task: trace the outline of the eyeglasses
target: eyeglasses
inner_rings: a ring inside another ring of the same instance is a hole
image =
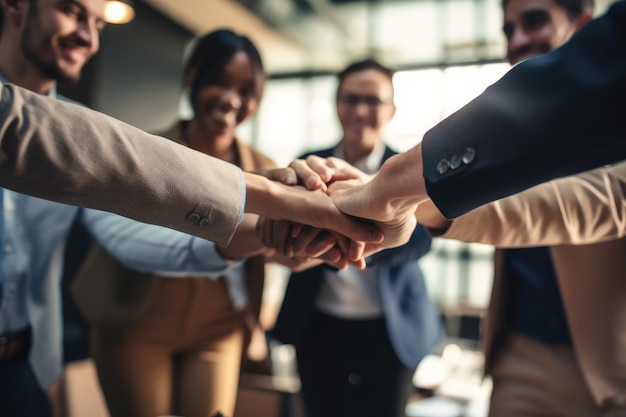
[[[368,108],[372,109],[376,109],[384,105],[390,104],[390,102],[381,100],[379,97],[373,96],[361,96],[354,94],[339,94],[337,100],[339,104],[345,105],[351,107],[357,107],[359,103],[365,104]]]

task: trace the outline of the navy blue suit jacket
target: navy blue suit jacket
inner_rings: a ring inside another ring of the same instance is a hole
[[[567,43],[548,54],[526,60],[512,68],[503,78],[466,106],[427,132],[422,143],[423,171],[428,194],[443,214],[450,218],[456,217],[483,204],[520,191],[541,182],[626,159],[626,9],[626,0],[615,2],[607,14],[586,24]],[[447,170],[437,169],[462,155],[468,147],[474,150],[473,162]]]
[[[439,312],[427,294],[422,273],[416,261],[430,250],[431,239],[422,226],[418,225],[408,243],[400,247],[383,251],[370,258],[367,263],[378,267],[378,280],[384,318],[391,343],[396,354],[403,364],[409,368],[415,368],[419,362],[441,339],[442,330]],[[326,266],[321,265],[311,269],[291,275],[277,321],[272,331],[272,335],[281,342],[297,345],[315,310],[315,300],[323,282]],[[323,157],[332,156],[334,147],[320,151],[311,153]],[[387,147],[381,163],[396,152]]]

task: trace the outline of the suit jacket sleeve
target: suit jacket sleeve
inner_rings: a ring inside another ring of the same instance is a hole
[[[235,166],[149,134],[107,116],[79,106],[50,99],[11,85],[0,85],[0,186],[26,194],[70,204],[114,212],[133,219],[168,227],[224,244],[229,242],[241,218],[245,194],[241,170]]]
[[[614,166],[594,170],[542,184],[515,195],[481,207],[452,221],[450,228],[440,236],[464,241],[490,244],[503,247],[538,246],[549,246],[569,244],[589,244],[622,238],[626,235],[626,161]]]
[[[623,113],[626,106],[626,0],[614,4],[607,14],[587,24],[567,43],[549,54],[527,60],[514,67],[499,81],[462,109],[443,121],[425,135],[422,146],[423,170],[428,194],[444,215],[451,219],[490,201],[515,193],[544,181],[584,171],[626,158],[626,118]],[[451,161],[464,153],[469,148],[476,152],[473,161],[442,173],[436,167],[444,160]]]

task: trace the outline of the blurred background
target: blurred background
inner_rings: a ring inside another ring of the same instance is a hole
[[[500,0],[133,0],[134,18],[124,25],[108,25],[102,34],[100,51],[85,68],[82,80],[75,86],[59,86],[60,92],[95,109],[148,131],[157,131],[168,127],[180,115],[188,115],[187,99],[180,85],[184,54],[194,37],[219,28],[229,28],[250,37],[260,50],[269,78],[259,112],[253,119],[240,127],[239,138],[272,157],[280,165],[285,165],[304,151],[330,146],[340,140],[340,129],[335,112],[336,73],[352,61],[370,56],[397,70],[394,80],[397,112],[385,135],[387,143],[398,151],[404,151],[419,143],[428,129],[466,103],[510,69],[503,59],[505,49]],[[434,240],[432,251],[421,260],[430,294],[439,303],[448,333],[448,345],[460,347],[439,350],[439,362],[425,363],[432,368],[416,373],[416,384],[428,389],[439,383],[438,375],[450,371],[441,362],[442,358],[466,372],[467,381],[456,382],[445,396],[467,403],[481,393],[480,355],[476,356],[484,310],[490,298],[492,271],[492,247]],[[265,302],[277,310],[280,306],[288,271],[273,266],[266,284]],[[297,386],[288,381],[282,386],[275,380],[272,386],[280,395],[274,398],[276,413],[267,415],[298,415],[283,396],[297,394]],[[276,373],[289,375],[292,351],[279,346],[274,352]],[[444,414],[425,414],[407,407],[407,415],[462,415],[453,405],[441,403],[434,406],[444,410]],[[257,402],[270,401],[251,388],[240,402],[253,404],[259,417]],[[596,13],[602,14],[612,0],[596,0]],[[70,407],[80,407],[76,396],[69,399]],[[253,389],[256,382],[243,379]],[[458,365],[461,358],[465,360],[466,367]],[[241,408],[238,415],[249,415]],[[92,410],[87,414],[74,415],[98,415]]]

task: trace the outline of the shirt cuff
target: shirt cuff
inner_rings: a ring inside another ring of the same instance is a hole
[[[206,271],[206,276],[212,277],[216,278],[223,275],[232,269],[244,263],[245,259],[230,260],[226,259],[218,252],[216,244],[199,238],[194,238],[192,244],[192,250],[195,256],[197,264],[197,270],[202,270]]]

